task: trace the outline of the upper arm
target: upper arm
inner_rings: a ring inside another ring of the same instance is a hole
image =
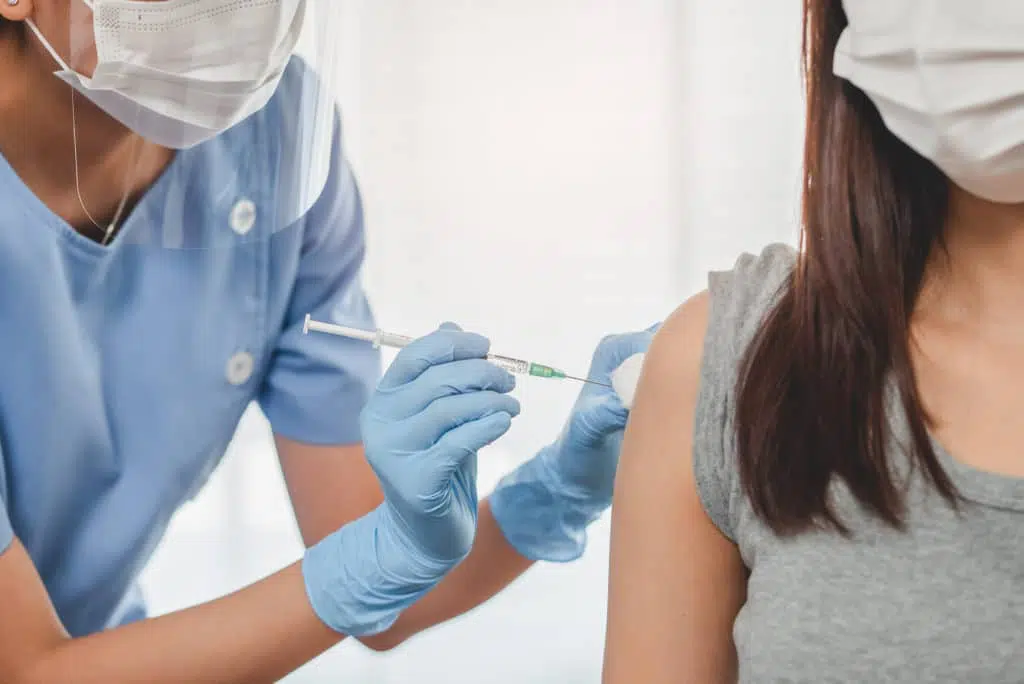
[[[745,571],[737,548],[710,520],[701,501],[694,472],[694,420],[701,380],[701,361],[709,307],[706,293],[687,301],[661,328],[648,352],[623,445],[613,504],[609,608],[604,675],[605,684],[678,682],[706,684],[735,681],[736,661],[731,635],[734,619],[745,598]]]
[[[259,396],[259,404],[271,423],[281,466],[303,539],[308,546],[375,507],[382,498],[377,481],[363,455],[359,425],[360,411],[379,379],[381,362],[379,351],[365,342],[324,335],[304,334],[305,316],[372,330],[376,325],[360,279],[366,250],[361,199],[357,184],[342,148],[340,122],[335,123],[328,177],[321,195],[302,219],[302,242],[285,316]]]
[[[360,278],[366,249],[361,201],[356,181],[342,150],[340,124],[335,126],[329,174],[321,195],[302,220],[302,245],[284,320],[258,400],[274,431],[279,459],[302,536],[309,546],[348,522],[372,510],[381,500],[379,485],[363,455],[359,425],[360,412],[379,378],[381,362],[378,349],[365,342],[324,335],[304,334],[305,315],[368,330],[376,327]]]
[[[361,445],[327,446],[305,444],[278,435],[275,441],[287,488],[304,543],[310,547],[339,528],[376,508],[383,500],[383,495],[376,477],[366,459]]]

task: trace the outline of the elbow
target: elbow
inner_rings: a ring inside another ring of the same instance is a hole
[[[371,636],[357,637],[361,644],[375,652],[382,653],[390,651],[401,645],[408,639],[410,635],[402,633],[393,628],[385,632]]]

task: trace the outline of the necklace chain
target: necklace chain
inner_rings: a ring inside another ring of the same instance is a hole
[[[141,155],[138,151],[139,139],[137,135],[133,142],[132,154],[135,158],[134,166],[126,178],[124,191],[118,206],[110,223],[105,228],[97,222],[87,208],[82,196],[80,184],[75,94],[72,88],[71,99],[74,168],[76,191],[78,199],[84,213],[102,235],[101,245],[106,246],[114,234],[120,222],[130,196],[133,183],[137,176],[140,165]]]

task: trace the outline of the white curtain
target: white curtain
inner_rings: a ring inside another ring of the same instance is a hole
[[[369,249],[366,280],[381,326],[409,334],[425,333],[447,319],[491,336],[495,350],[584,373],[593,347],[605,333],[643,328],[666,315],[687,296],[703,287],[707,269],[728,267],[739,252],[796,236],[802,109],[799,87],[799,2],[732,0],[327,0],[343,4],[346,16],[339,38],[346,145],[365,195]],[[539,565],[503,595],[465,617],[418,638],[396,652],[376,656],[349,642],[291,677],[288,682],[439,683],[599,682],[605,615],[608,541],[607,517],[595,526],[586,558],[572,565]],[[160,612],[205,600],[265,574],[298,557],[300,549],[264,421],[253,411],[244,422],[228,457],[202,495],[177,517],[146,578],[151,601]],[[480,457],[484,488],[556,435],[578,389],[571,384],[530,378],[516,390],[524,409],[510,434]]]

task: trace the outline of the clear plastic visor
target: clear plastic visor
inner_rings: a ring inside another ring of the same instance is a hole
[[[112,121],[137,134],[142,141],[174,150],[173,159],[138,203],[116,239],[174,249],[233,247],[244,241],[261,240],[302,220],[320,199],[338,166],[338,54],[342,3],[330,0],[69,0],[66,18],[41,17],[31,26],[54,59],[55,75],[74,90],[79,113],[73,122],[79,141],[87,139],[98,116],[109,129]]]

